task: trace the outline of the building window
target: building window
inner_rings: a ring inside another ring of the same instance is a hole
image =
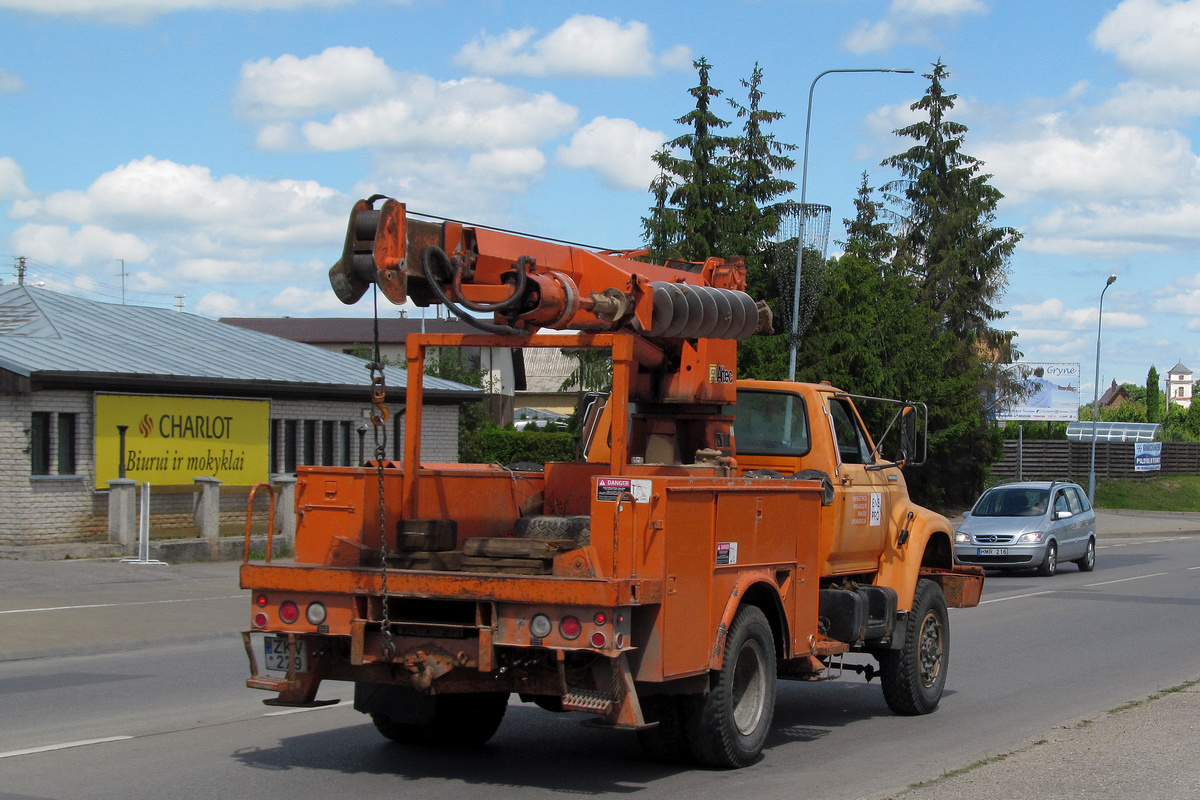
[[[340,462],[342,466],[352,466],[352,445],[353,427],[351,421],[340,421],[341,450],[341,457]]]
[[[271,419],[269,427],[269,472],[274,473],[279,472],[278,454],[279,455],[278,441],[280,433],[279,419]]]
[[[57,418],[57,472],[61,475],[72,475],[76,473],[76,414],[70,413],[58,413]]]
[[[305,420],[304,425],[303,450],[303,464],[308,465],[314,465],[317,463],[316,458],[316,428],[317,424],[315,420]]]
[[[334,438],[335,422],[326,420],[322,422],[321,463],[324,466],[333,466],[335,462],[334,459]]]
[[[31,457],[31,475],[49,475],[51,446],[50,437],[50,412],[32,412],[30,435]]]
[[[297,454],[298,420],[284,420],[284,441],[283,445],[284,465],[283,471],[290,473],[296,471],[297,463]]]

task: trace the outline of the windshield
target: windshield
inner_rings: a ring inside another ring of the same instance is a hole
[[[1035,517],[1045,514],[1047,506],[1048,490],[1043,488],[997,488],[989,491],[981,498],[972,512],[972,516],[989,517]]]

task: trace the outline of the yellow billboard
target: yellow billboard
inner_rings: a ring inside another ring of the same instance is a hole
[[[106,394],[95,393],[95,465],[96,489],[107,488],[106,481],[118,478],[122,464],[127,478],[156,485],[190,485],[195,477],[215,477],[230,485],[253,485],[269,478],[269,401],[175,396]],[[121,449],[121,426],[124,430],[124,453]]]

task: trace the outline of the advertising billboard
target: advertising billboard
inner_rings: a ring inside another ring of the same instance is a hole
[[[1004,367],[1023,387],[1023,396],[1011,406],[996,408],[996,419],[1000,421],[1076,421],[1079,417],[1079,403],[1080,363],[1040,362],[1018,362]]]
[[[118,478],[120,467],[124,465],[126,478],[156,485],[190,485],[195,477],[215,477],[230,485],[253,485],[269,478],[269,401],[156,395],[126,395],[95,393],[95,465],[96,489],[107,488],[106,481]],[[125,427],[125,448],[122,454],[119,425]]]

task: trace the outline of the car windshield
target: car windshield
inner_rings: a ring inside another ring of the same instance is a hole
[[[973,516],[988,517],[1033,517],[1045,514],[1048,500],[1048,490],[1036,488],[1014,488],[999,488],[989,491],[980,499],[972,513]]]

